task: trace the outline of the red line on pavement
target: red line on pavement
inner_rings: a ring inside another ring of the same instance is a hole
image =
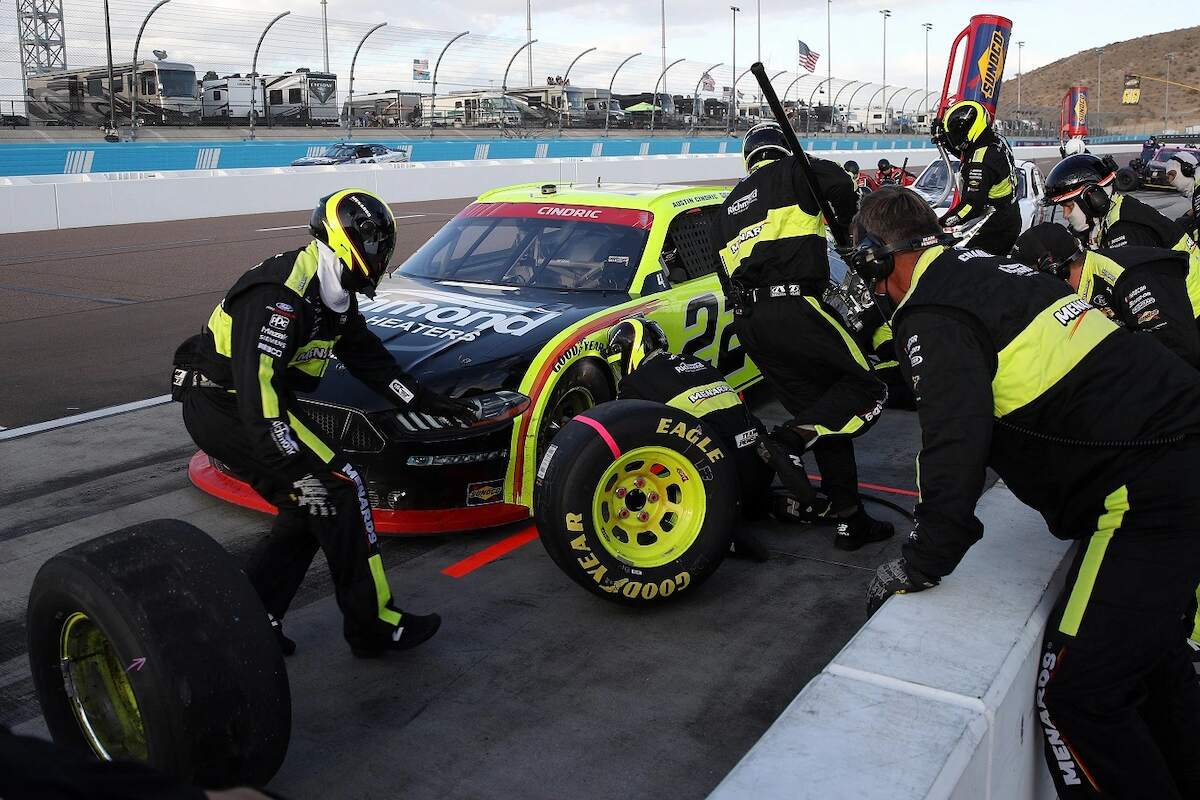
[[[891,487],[873,483],[863,482],[858,482],[858,488],[866,489],[891,494],[912,497],[919,497],[919,492],[913,490]],[[808,474],[809,480],[820,480],[821,476],[817,474]]]
[[[536,528],[532,525],[526,529],[503,539],[470,556],[459,561],[441,570],[442,573],[455,578],[460,578],[501,557],[527,544],[537,538],[538,534]]]

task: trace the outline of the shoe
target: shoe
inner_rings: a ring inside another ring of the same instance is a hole
[[[1189,638],[1186,642],[1191,654],[1191,659],[1193,668],[1197,675],[1200,676],[1200,643],[1197,642]]]
[[[755,535],[745,532],[740,532],[735,534],[729,545],[729,552],[731,556],[738,558],[745,558],[759,563],[766,562],[769,558],[769,551]]]
[[[794,494],[788,491],[776,489],[773,495],[771,503],[771,514],[778,522],[814,525],[827,525],[836,522],[836,518],[832,517],[832,507],[829,499],[821,495],[815,495],[812,501],[807,504],[802,503]]]
[[[891,523],[871,518],[861,506],[853,514],[837,521],[834,539],[835,548],[846,551],[854,551],[869,543],[883,541],[890,538],[894,535],[894,527]]]
[[[277,640],[281,651],[284,656],[292,656],[297,650],[295,642],[285,635],[282,630],[282,621],[277,619],[268,612],[268,618]]]
[[[430,639],[440,629],[441,619],[438,614],[419,615],[403,612],[400,623],[392,629],[390,636],[386,639],[369,642],[361,641],[350,641],[352,654],[359,658],[378,658],[390,651],[399,651],[411,649]]]

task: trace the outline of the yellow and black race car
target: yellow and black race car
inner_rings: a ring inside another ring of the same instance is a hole
[[[739,391],[758,380],[760,374],[739,347],[720,285],[713,222],[727,191],[721,188],[609,184],[589,187],[531,184],[493,190],[480,196],[399,267],[372,301],[363,301],[362,313],[404,369],[435,390],[488,402],[499,392],[518,392],[530,398],[528,409],[514,418],[468,431],[444,428],[428,416],[386,409],[381,399],[334,363],[317,392],[302,399],[308,414],[353,457],[368,483],[378,529],[388,533],[424,533],[473,529],[528,518],[538,458],[563,423],[576,414],[615,396],[614,378],[602,352],[610,326],[635,313],[653,318],[667,331],[672,349],[714,362]],[[203,490],[241,505],[268,510],[270,506],[218,462],[199,452],[191,462],[190,477]]]

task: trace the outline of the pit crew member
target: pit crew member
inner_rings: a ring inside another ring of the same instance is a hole
[[[877,163],[877,179],[881,185],[904,185],[907,174],[903,168],[891,164],[889,160],[885,158],[881,158]]]
[[[1052,274],[1064,280],[1087,302],[1129,330],[1148,332],[1194,367],[1200,365],[1200,321],[1193,316],[1186,286],[1188,257],[1177,251],[1146,247],[1127,247],[1085,251],[1076,238],[1063,226],[1055,223],[1041,223],[1019,236],[1011,254],[1020,263]]]
[[[978,102],[965,100],[956,103],[947,110],[942,125],[935,128],[934,141],[943,145],[960,158],[960,192],[958,202],[945,212],[938,223],[945,229],[957,228],[992,209],[992,213],[980,226],[971,239],[971,248],[997,255],[1006,255],[1021,231],[1022,219],[1016,196],[1017,179],[1015,161],[1008,142],[994,130],[987,110]]]
[[[334,356],[353,374],[396,405],[465,423],[473,421],[472,407],[427,390],[399,368],[381,342],[369,331],[358,308],[356,292],[371,296],[388,271],[395,242],[395,221],[383,200],[364,190],[342,190],[320,200],[309,221],[313,240],[304,248],[273,256],[242,275],[214,310],[201,333],[186,340],[176,353],[174,387],[189,434],[207,454],[225,463],[279,510],[271,532],[248,562],[247,574],[271,616],[285,654],[295,650],[280,624],[318,549],[325,551],[344,621],[343,634],[356,657],[372,657],[418,645],[438,631],[440,617],[403,612],[394,604],[382,563],[364,481],[347,458],[297,406],[295,393],[314,389]]]
[[[1124,331],[1058,281],[1033,269],[982,253],[931,246],[941,228],[923,200],[907,190],[893,190],[868,197],[856,220],[855,269],[899,305],[892,319],[917,401],[922,434],[916,523],[898,558],[879,567],[868,591],[868,608],[875,609],[890,595],[928,590],[950,573],[984,530],[974,514],[990,466],[1019,499],[1041,512],[1055,537],[1082,540],[1063,593],[1047,627],[1035,701],[1048,766],[1061,798],[1176,798],[1200,796],[1196,759],[1200,752],[1200,691],[1183,638],[1200,575],[1200,382],[1194,370],[1147,337]],[[1139,714],[1145,699],[1171,707],[1153,727]]]
[[[1186,212],[1175,220],[1194,241],[1200,241],[1200,176],[1197,171],[1198,161],[1194,154],[1181,151],[1171,156],[1166,178],[1179,193],[1190,199],[1190,205]]]
[[[882,411],[887,390],[873,373],[868,360],[835,313],[821,299],[830,282],[825,227],[817,201],[777,122],[762,122],[749,129],[742,143],[746,175],[727,197],[719,217],[718,230],[727,297],[734,310],[738,339],[793,419],[786,425],[815,455],[826,497],[819,517],[837,526],[836,538],[857,544],[886,539],[893,534],[892,524],[872,519],[864,510],[858,496],[857,471],[852,438],[867,431]],[[845,226],[857,209],[857,194],[845,171],[832,162],[813,159],[811,168],[838,218],[829,223]]]

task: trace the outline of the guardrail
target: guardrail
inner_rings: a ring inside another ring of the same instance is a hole
[[[917,595],[892,597],[864,626],[822,672],[810,682],[710,796],[709,800],[830,800],[904,800],[954,798],[965,800],[1052,800],[1056,795],[1042,756],[1043,733],[1033,702],[1043,630],[1062,585],[1071,544],[1050,537],[1041,518],[999,483],[985,494],[976,510],[986,532],[954,572],[939,587]]]

